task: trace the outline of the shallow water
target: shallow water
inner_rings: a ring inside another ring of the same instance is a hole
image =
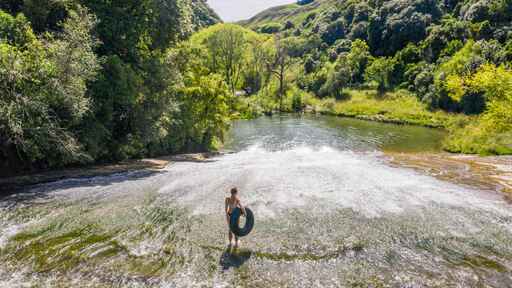
[[[235,122],[226,148],[230,153],[202,162],[177,162],[158,172],[143,171],[88,179],[73,179],[38,186],[0,201],[0,260],[6,264],[0,267],[0,286],[22,287],[22,283],[53,287],[268,287],[436,287],[512,287],[512,211],[499,194],[472,187],[445,182],[413,170],[389,165],[381,151],[437,152],[444,133],[436,130],[327,117],[295,117],[287,116]],[[223,200],[231,186],[239,187],[244,203],[253,209],[257,225],[238,251],[226,251],[226,225],[223,211]]]

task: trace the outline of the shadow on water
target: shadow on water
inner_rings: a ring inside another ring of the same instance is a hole
[[[364,251],[364,247],[362,243],[357,243],[350,246],[344,246],[338,247],[338,249],[321,254],[309,253],[301,253],[303,254],[281,252],[277,253],[258,251],[254,251],[247,249],[235,249],[229,246],[225,249],[215,246],[211,246],[201,245],[200,247],[207,250],[222,251],[219,261],[220,266],[225,270],[232,268],[239,268],[252,257],[258,259],[284,262],[291,261],[326,261],[346,256],[349,253],[356,255]]]
[[[141,171],[136,171],[117,173],[105,176],[82,177],[76,178],[72,178],[41,184],[37,184],[17,189],[6,191],[0,191],[0,202],[6,202],[7,206],[14,205],[21,202],[37,199],[44,199],[48,198],[48,194],[56,190],[88,187],[107,186],[130,181],[136,181],[164,173],[164,171],[148,170],[139,170]]]
[[[240,267],[247,261],[251,258],[252,253],[250,250],[244,249],[235,249],[230,246],[228,246],[221,255],[219,262],[219,263],[223,270],[228,270],[231,268],[238,268]]]
[[[124,171],[100,172],[100,175],[80,175],[81,171],[77,172],[79,176],[72,176],[74,168],[69,168],[70,173],[64,173],[58,177],[60,171],[56,170],[57,176],[51,176],[47,179],[43,177],[39,179],[41,176],[37,174],[20,176],[31,180],[16,179],[20,177],[7,178],[0,182],[0,201],[11,200],[10,198],[21,198],[18,200],[24,200],[24,198],[31,198],[38,193],[37,197],[42,196],[46,193],[58,189],[68,189],[99,186],[109,186],[113,184],[129,181],[136,181],[156,175],[164,173],[160,168],[154,169],[142,168],[129,171]],[[212,152],[210,153],[184,154],[175,155],[161,159],[166,160],[170,163],[186,162],[193,163],[211,163],[219,161],[215,157],[222,155],[226,153]],[[45,176],[42,171],[41,175]],[[37,189],[37,193],[33,192]]]

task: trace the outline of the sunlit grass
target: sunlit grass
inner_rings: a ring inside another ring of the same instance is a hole
[[[377,96],[375,91],[371,90],[347,90],[346,92],[349,96],[348,100],[341,101],[337,101],[331,98],[320,100],[315,104],[317,111],[325,114],[356,118],[375,121],[403,124],[419,125],[436,128],[448,128],[455,119],[467,119],[468,117],[457,114],[449,113],[441,111],[429,111],[424,103],[421,103],[415,96],[408,92],[402,90],[395,92],[390,92],[381,97]]]
[[[446,140],[443,146],[445,150],[456,153],[461,153],[487,155],[508,155],[512,154],[512,131],[503,133],[497,133],[493,128],[491,124],[481,120],[469,124],[463,123],[458,126],[454,125],[451,130],[450,136]]]

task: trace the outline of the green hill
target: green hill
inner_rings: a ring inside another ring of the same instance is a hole
[[[258,14],[250,19],[240,22],[239,24],[258,31],[284,32],[298,36],[306,36],[321,35],[327,44],[332,45],[336,40],[345,39],[353,40],[360,39],[367,41],[374,52],[380,55],[391,55],[403,48],[409,43],[417,43],[430,37],[441,37],[464,40],[472,38],[485,39],[493,39],[503,42],[510,37],[512,26],[512,5],[510,0],[499,0],[495,1],[479,0],[388,0],[381,1],[371,0],[362,1],[348,0],[344,1],[334,0],[316,0],[306,5],[292,4],[271,8]],[[274,29],[265,29],[272,25]]]
[[[289,20],[298,23],[299,21],[304,19],[307,14],[316,11],[323,9],[328,8],[335,4],[336,0],[318,0],[320,1],[315,1],[307,5],[302,5],[294,4],[284,5],[273,7],[259,13],[251,18],[247,20],[240,21],[239,24],[245,26],[252,28],[255,28],[262,24],[265,24],[271,22],[275,22],[284,23]]]

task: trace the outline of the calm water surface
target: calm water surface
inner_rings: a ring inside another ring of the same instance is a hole
[[[24,193],[0,199],[0,287],[23,287],[37,284],[44,287],[204,287],[512,287],[512,211],[499,195],[467,186],[448,183],[409,169],[389,166],[381,151],[428,152],[438,151],[444,133],[436,130],[327,117],[299,117],[287,116],[235,122],[226,147],[231,153],[202,162],[177,162],[158,172],[134,172],[90,179],[72,179],[33,187]],[[223,200],[229,188],[235,185],[239,187],[243,201],[255,211],[256,225],[252,233],[242,240],[242,248],[236,251],[227,250],[226,224],[223,212]]]
[[[445,131],[438,129],[432,129],[418,126],[385,124],[377,122],[356,120],[358,119],[324,116],[316,116],[307,115],[303,116],[263,117],[255,120],[235,122],[225,149],[239,151],[255,145],[259,145],[266,150],[271,151],[284,150],[295,147],[312,147],[317,148],[328,147],[343,151],[372,152],[380,151],[403,152],[441,152],[441,142],[446,135]]]

